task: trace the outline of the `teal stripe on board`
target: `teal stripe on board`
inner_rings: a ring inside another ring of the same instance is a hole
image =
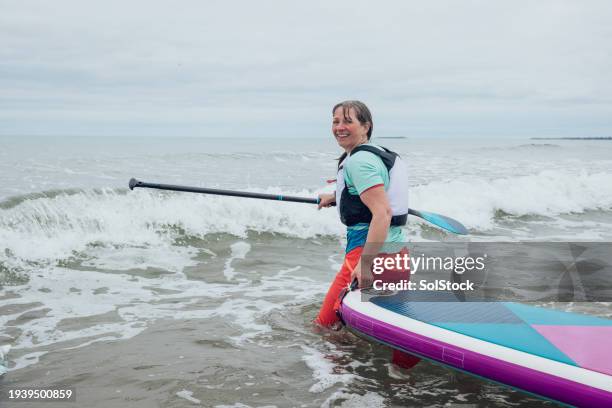
[[[575,362],[527,324],[494,324],[490,323],[486,324],[458,323],[436,323],[434,325],[476,338],[510,348],[564,363],[577,366]]]
[[[595,317],[581,314],[571,313],[539,307],[509,302],[505,303],[506,307],[528,324],[543,325],[557,325],[588,326],[612,326],[612,320]]]

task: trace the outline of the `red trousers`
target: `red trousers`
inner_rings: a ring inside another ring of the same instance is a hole
[[[331,327],[339,322],[339,318],[336,313],[335,306],[342,290],[348,286],[351,282],[351,275],[354,269],[357,265],[360,259],[363,247],[356,247],[345,255],[344,261],[340,270],[335,277],[325,297],[318,316],[315,321],[319,324],[325,327]]]
[[[360,260],[363,247],[356,247],[345,255],[344,261],[340,270],[335,277],[329,288],[315,322],[326,327],[335,327],[340,321],[336,313],[337,302],[341,292],[345,288],[351,283],[351,275],[354,269]],[[393,350],[392,363],[404,368],[410,368],[418,363],[421,359],[397,350]]]

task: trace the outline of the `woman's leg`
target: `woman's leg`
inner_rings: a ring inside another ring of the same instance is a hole
[[[405,353],[396,349],[392,349],[392,357],[391,362],[401,368],[405,369],[409,369],[415,366],[421,359],[417,357],[407,353]]]
[[[340,321],[336,313],[335,306],[342,290],[348,286],[351,282],[351,275],[353,271],[360,259],[363,248],[357,247],[346,254],[343,264],[329,288],[317,318],[315,319],[315,323],[328,328],[337,328]],[[407,369],[412,367],[417,364],[420,360],[419,358],[403,352],[393,349],[391,362],[399,367]]]
[[[353,271],[360,259],[363,247],[356,247],[345,255],[343,264],[329,288],[315,322],[322,326],[331,328],[336,326],[340,322],[334,307],[341,292],[345,288],[351,283],[351,275]]]

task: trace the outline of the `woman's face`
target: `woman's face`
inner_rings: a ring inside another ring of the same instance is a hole
[[[357,118],[357,116],[353,108],[350,108],[345,118],[343,107],[339,106],[333,113],[332,131],[338,143],[346,152],[350,152],[354,148],[359,145],[367,142],[367,133],[369,129],[369,123],[361,124]]]

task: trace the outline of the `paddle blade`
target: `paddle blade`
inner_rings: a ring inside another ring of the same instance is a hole
[[[468,235],[468,230],[459,222],[449,217],[444,216],[439,214],[416,210],[410,209],[409,214],[422,218],[430,223],[453,233],[461,235]]]

